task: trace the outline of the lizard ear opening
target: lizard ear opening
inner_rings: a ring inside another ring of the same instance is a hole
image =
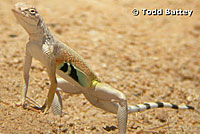
[[[40,18],[37,24],[37,27],[41,25],[41,21]]]

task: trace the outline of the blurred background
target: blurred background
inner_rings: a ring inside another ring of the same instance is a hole
[[[200,0],[180,0],[182,1],[170,0],[161,1],[155,0],[144,1],[138,0],[54,0],[49,1],[29,0],[21,0],[35,6],[45,21],[52,33],[59,39],[78,52],[87,62],[101,80],[108,83],[123,92],[127,97],[128,103],[133,105],[139,103],[157,101],[163,101],[178,104],[188,104],[200,109],[200,42]],[[110,128],[117,127],[117,120],[116,115],[111,114],[94,107],[85,99],[83,95],[71,95],[62,93],[63,101],[63,107],[65,114],[62,118],[54,116],[51,112],[46,115],[29,110],[25,110],[20,107],[16,107],[15,103],[19,102],[23,85],[23,67],[25,51],[25,46],[28,39],[28,35],[18,23],[10,10],[18,0],[0,0],[0,106],[0,133],[4,134],[15,133],[67,133],[71,134],[78,133],[83,134],[87,133],[99,134],[103,133],[116,134],[119,129],[109,130],[105,130],[104,127]],[[160,134],[177,133],[199,133],[200,129],[200,120],[199,115],[192,111],[179,111],[168,109],[157,109],[129,115],[127,130],[128,134],[139,132]],[[30,75],[30,83],[28,95],[42,105],[46,96],[49,86],[49,82],[45,67],[35,60],[33,60]],[[157,9],[174,9],[193,10],[192,16],[145,16],[141,14],[142,7],[150,10]],[[134,16],[131,11],[136,8],[140,11],[140,15]]]

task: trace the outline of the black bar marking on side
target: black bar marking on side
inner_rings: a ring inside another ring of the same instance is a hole
[[[159,106],[157,107],[164,107],[164,104],[161,102],[157,102],[155,103]]]
[[[66,63],[63,64],[65,65],[61,67],[60,70],[62,70],[64,73],[68,71],[68,64]]]
[[[146,106],[146,109],[150,109],[151,108],[150,104],[146,103],[143,104]]]
[[[78,78],[76,69],[74,68],[72,64],[70,64],[71,70],[70,74],[69,74],[74,80],[78,82]]]

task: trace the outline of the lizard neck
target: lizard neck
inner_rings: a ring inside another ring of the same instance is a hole
[[[42,42],[47,39],[52,39],[54,38],[50,31],[47,27],[42,17],[40,17],[40,20],[36,29],[30,33],[28,33],[29,35],[29,40],[32,41]]]

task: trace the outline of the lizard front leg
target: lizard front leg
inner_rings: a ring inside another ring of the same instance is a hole
[[[49,109],[51,107],[52,101],[53,101],[57,86],[56,73],[56,61],[54,56],[52,55],[48,57],[48,61],[46,67],[47,67],[47,71],[49,78],[51,85],[50,83],[50,87],[45,103],[42,107],[42,110],[46,113]]]
[[[29,73],[32,61],[32,57],[28,51],[26,50],[25,60],[24,69],[24,83],[25,81],[24,86],[22,90],[21,103],[23,106],[25,106],[25,102],[28,89],[29,83]]]

